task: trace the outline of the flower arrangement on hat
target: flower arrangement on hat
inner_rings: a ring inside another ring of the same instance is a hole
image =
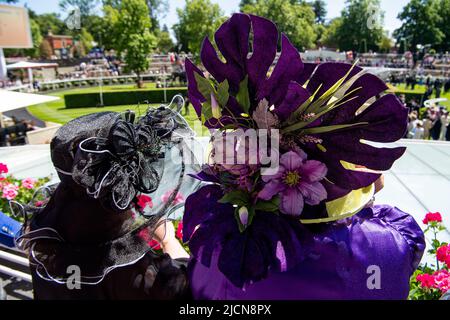
[[[233,165],[223,164],[217,157],[217,143],[213,143],[211,161],[194,177],[212,183],[202,188],[187,199],[184,220],[184,240],[189,242],[191,252],[197,260],[208,266],[214,253],[219,253],[219,269],[235,285],[240,287],[266,277],[269,270],[286,271],[304,258],[305,239],[297,235],[308,234],[305,223],[333,221],[356,213],[373,197],[373,183],[405,152],[404,148],[378,148],[367,142],[385,143],[397,141],[406,132],[407,110],[393,94],[385,94],[387,87],[383,81],[355,65],[340,63],[324,63],[319,65],[303,63],[299,53],[286,36],[281,33],[281,51],[278,56],[279,32],[272,22],[261,17],[244,14],[235,14],[215,32],[215,47],[207,37],[203,44],[200,57],[209,77],[187,58],[186,65],[189,98],[202,122],[207,128],[216,130],[213,137],[224,137],[225,143],[229,133],[240,131],[244,133],[251,129],[266,130],[269,137],[279,135],[279,149],[270,144],[267,149],[276,153],[279,161],[278,170],[269,175],[263,174],[265,166],[258,157],[253,163],[247,159],[256,152],[241,141],[231,142],[237,157],[243,153],[248,155],[245,160]],[[346,197],[359,197],[358,205],[348,210]],[[210,225],[221,225],[220,231],[213,233]]]

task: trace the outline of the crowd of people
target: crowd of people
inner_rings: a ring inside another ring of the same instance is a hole
[[[440,105],[437,103],[422,107],[420,103],[414,98],[407,102],[404,95],[400,95],[400,99],[405,106],[409,109],[408,128],[405,138],[414,139],[450,141],[450,119],[449,112],[445,107]]]

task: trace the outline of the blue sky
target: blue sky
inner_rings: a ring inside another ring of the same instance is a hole
[[[401,10],[410,0],[381,0],[381,7],[385,14],[385,19],[384,23],[385,27],[390,33],[400,26],[400,22],[396,17]],[[19,5],[27,4],[27,6],[38,13],[59,12],[60,10],[58,4],[60,0],[20,0]],[[183,8],[186,0],[169,0],[169,4],[170,6],[169,11],[160,25],[166,24],[170,27],[177,22],[176,8]],[[345,0],[324,0],[327,4],[328,15],[327,17],[331,19],[340,15],[340,12],[344,6]],[[240,0],[227,0],[223,1],[211,0],[214,2],[219,4],[225,12],[228,15],[238,10],[238,7]]]

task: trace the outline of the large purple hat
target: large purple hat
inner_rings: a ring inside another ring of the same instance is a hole
[[[302,256],[303,240],[297,236],[305,223],[333,221],[356,213],[369,202],[373,195],[373,185],[384,170],[390,169],[394,162],[404,154],[405,148],[376,147],[381,143],[394,142],[403,137],[407,126],[407,110],[393,94],[386,93],[387,87],[383,81],[354,64],[338,63],[325,63],[321,64],[303,63],[299,53],[283,33],[280,44],[278,28],[271,21],[254,15],[235,14],[215,32],[215,47],[207,37],[202,46],[200,57],[206,73],[187,59],[186,64],[189,97],[200,119],[206,127],[224,132],[236,130],[263,129],[279,132],[279,171],[271,175],[261,176],[262,165],[231,167],[214,163],[205,167],[196,177],[215,184],[197,191],[190,199],[203,199],[207,204],[201,208],[193,207],[194,201],[187,201],[184,222],[184,236],[197,260],[208,266],[213,254],[219,252],[219,269],[237,286],[265,277],[269,269],[284,271],[298,263]],[[250,257],[242,261],[237,256]],[[220,223],[221,228],[212,228]]]

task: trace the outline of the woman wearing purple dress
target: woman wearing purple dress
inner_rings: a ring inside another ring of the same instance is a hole
[[[423,232],[412,217],[393,206],[372,204],[381,172],[389,169],[405,153],[405,148],[382,148],[379,144],[397,141],[404,135],[407,125],[407,110],[393,94],[386,94],[387,88],[383,81],[354,65],[339,63],[310,64],[302,62],[300,55],[285,35],[281,33],[281,52],[277,55],[279,40],[277,27],[270,21],[253,15],[235,14],[219,28],[215,35],[216,47],[206,38],[200,54],[203,65],[211,76],[207,78],[202,71],[187,59],[186,64],[190,100],[203,124],[214,131],[211,160],[195,177],[208,183],[187,199],[184,220],[184,240],[188,242],[192,254],[188,269],[192,293],[195,299],[406,299],[409,291],[409,279],[418,265],[425,247]],[[270,140],[263,151],[260,142],[252,147],[247,138],[254,132],[261,132]],[[222,151],[224,142],[232,147],[233,162]],[[263,157],[270,154],[277,165],[271,171]]]

